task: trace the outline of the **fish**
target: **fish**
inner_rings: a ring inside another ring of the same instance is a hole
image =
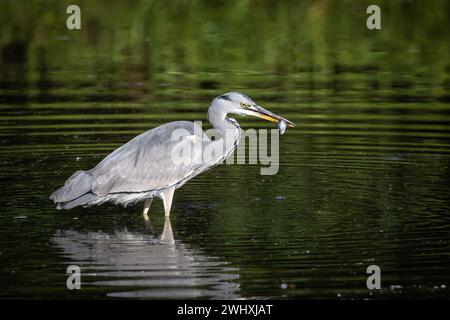
[[[286,121],[282,120],[280,120],[277,125],[277,127],[279,131],[280,135],[284,134],[285,131],[287,127],[287,125]]]

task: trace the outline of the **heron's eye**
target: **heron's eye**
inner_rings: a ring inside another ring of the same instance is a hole
[[[240,104],[242,108],[247,109],[245,108],[249,108],[249,105],[243,102],[240,103]]]

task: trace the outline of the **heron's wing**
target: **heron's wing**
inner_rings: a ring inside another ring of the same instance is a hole
[[[185,133],[178,136],[178,140],[173,141],[171,135],[176,126],[165,126],[147,132],[137,137],[112,153],[90,172],[95,178],[92,188],[92,192],[98,195],[103,195],[111,193],[130,192],[144,192],[164,188],[175,184],[193,175],[195,171],[201,164],[201,153],[193,152],[195,147],[202,144],[203,137],[192,133],[193,122],[178,129],[186,129]],[[187,130],[189,125],[191,130]]]

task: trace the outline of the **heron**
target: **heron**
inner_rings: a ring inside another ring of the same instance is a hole
[[[50,197],[57,205],[57,209],[71,209],[78,206],[87,207],[94,205],[99,205],[107,202],[126,206],[144,201],[143,216],[148,220],[148,212],[154,198],[162,198],[165,216],[170,216],[174,191],[196,176],[221,163],[236,149],[241,137],[241,129],[238,123],[230,114],[258,117],[281,125],[291,127],[295,126],[292,122],[263,108],[246,95],[236,92],[229,92],[213,99],[208,109],[208,120],[220,135],[219,139],[211,140],[197,123],[188,121],[176,121],[161,125],[137,136],[108,155],[93,168],[86,171],[78,171],[68,178],[63,186],[52,193]],[[174,161],[172,151],[176,148],[183,148],[189,144],[204,147],[215,147],[218,143],[223,152],[218,152],[208,161],[202,161],[202,155],[196,155],[185,161]],[[182,133],[181,138],[173,139],[173,133],[177,130]],[[223,143],[227,139],[233,143]]]

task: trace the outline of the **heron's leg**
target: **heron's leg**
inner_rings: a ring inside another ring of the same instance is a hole
[[[174,187],[170,187],[162,192],[161,193],[160,195],[162,199],[164,204],[165,214],[166,217],[170,216],[170,212],[172,203],[173,196],[175,189]]]
[[[153,198],[147,198],[146,200],[145,198],[143,212],[144,220],[149,220],[148,213],[148,212],[153,200]]]
[[[162,235],[161,236],[161,241],[162,241],[168,244],[174,244],[174,240],[172,228],[169,216],[166,216]]]

